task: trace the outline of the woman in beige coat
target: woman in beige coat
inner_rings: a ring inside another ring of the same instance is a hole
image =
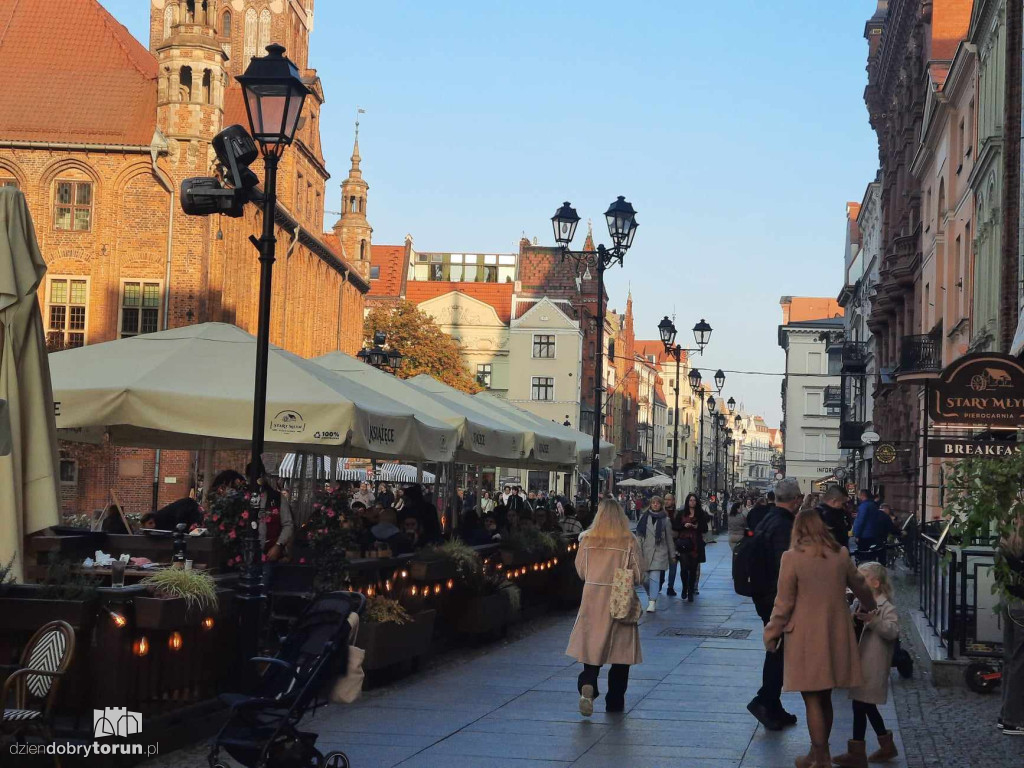
[[[833,718],[831,692],[832,688],[853,688],[862,683],[857,641],[845,594],[846,587],[851,587],[865,612],[875,611],[875,600],[865,580],[851,561],[848,550],[841,548],[831,535],[817,509],[804,509],[795,517],[789,550],[782,556],[777,595],[771,618],[764,631],[765,649],[778,651],[780,642],[785,656],[784,691],[800,691],[805,701],[807,725],[811,740],[811,753],[796,760],[796,768],[831,768],[829,741]]]
[[[593,700],[598,694],[598,675],[602,665],[611,664],[608,679],[608,692],[605,698],[606,712],[623,712],[630,665],[642,663],[638,626],[612,620],[609,606],[615,572],[619,567],[632,571],[634,585],[639,584],[645,568],[635,539],[621,505],[611,498],[601,502],[591,526],[580,535],[580,545],[575,561],[577,571],[584,584],[582,600],[566,653],[585,665],[578,679],[580,714],[590,716],[593,712]]]

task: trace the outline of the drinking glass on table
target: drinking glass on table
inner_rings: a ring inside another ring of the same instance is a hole
[[[124,587],[125,577],[126,563],[120,560],[116,560],[111,563],[111,577],[112,587],[119,588]]]

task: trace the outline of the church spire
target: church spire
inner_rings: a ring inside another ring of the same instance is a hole
[[[595,245],[593,240],[592,227],[592,222],[588,217],[588,226],[587,235],[584,244],[584,251],[591,251],[595,250]]]
[[[361,158],[359,147],[359,116],[366,111],[360,108],[357,112],[353,153],[351,159],[352,164],[348,175],[341,185],[342,202],[341,217],[335,225],[334,231],[338,238],[344,257],[352,263],[364,278],[368,278],[371,256],[372,227],[368,223],[366,212],[368,185],[363,178],[360,166]]]

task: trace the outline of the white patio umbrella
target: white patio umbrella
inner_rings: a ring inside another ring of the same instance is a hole
[[[171,449],[242,449],[251,443],[256,338],[237,327],[219,323],[204,323],[50,354],[58,427],[73,429],[102,427],[115,444]],[[327,369],[270,345],[265,432],[267,450],[289,450],[301,445],[306,452],[372,458],[404,458],[432,461],[451,461],[458,439],[454,428],[369,388],[336,376]]]
[[[592,436],[562,424],[546,420],[533,413],[486,392],[480,392],[475,397],[486,402],[488,406],[508,414],[513,414],[520,418],[528,419],[546,432],[576,441],[578,453],[577,463],[581,466],[590,466],[593,452],[592,445]],[[599,461],[601,467],[607,467],[612,465],[615,459],[615,448],[614,444],[601,439]]]
[[[659,474],[637,482],[636,485],[640,487],[666,487],[672,485],[672,480],[667,476]]]
[[[424,412],[456,429],[458,433],[457,461],[469,464],[488,464],[499,463],[503,466],[517,466],[526,454],[524,447],[526,436],[522,429],[514,428],[477,408],[466,409],[458,399],[442,399],[392,375],[379,370],[356,358],[341,352],[334,352],[311,360],[342,377],[372,389],[405,404],[419,412]]]
[[[627,478],[615,484],[619,487],[633,487],[641,485],[641,482],[634,478]]]
[[[408,383],[428,393],[451,408],[499,421],[508,429],[521,432],[525,439],[523,449],[525,453],[521,461],[511,466],[555,469],[560,467],[575,466],[577,462],[577,446],[575,441],[555,434],[554,430],[513,413],[493,407],[490,403],[455,389],[425,374],[408,379]]]
[[[13,572],[18,581],[23,578],[23,543],[26,535],[59,523],[59,495],[57,447],[53,403],[43,327],[36,292],[46,271],[24,195],[14,188],[0,188],[0,402],[6,401],[6,425],[9,451],[0,450],[0,566],[14,558]]]

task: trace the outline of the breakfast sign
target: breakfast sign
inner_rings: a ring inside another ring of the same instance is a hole
[[[929,415],[935,424],[1015,428],[1024,428],[1024,364],[1011,356],[995,353],[975,353],[963,357],[950,364],[937,380],[929,383],[928,397]]]

